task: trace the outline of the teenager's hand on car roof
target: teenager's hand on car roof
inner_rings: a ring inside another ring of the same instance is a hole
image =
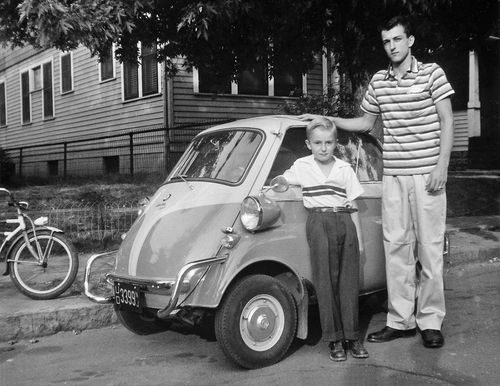
[[[321,115],[311,114],[303,114],[296,117],[299,118],[297,119],[304,121],[310,121],[317,118],[322,117]]]

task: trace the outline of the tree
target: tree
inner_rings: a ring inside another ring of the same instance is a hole
[[[339,71],[355,90],[366,81],[368,74],[386,64],[376,24],[390,16],[399,13],[408,15],[415,22],[418,39],[417,52],[424,59],[480,46],[487,36],[498,30],[498,2],[494,0],[376,0],[369,1],[353,0],[306,0],[302,1],[276,0],[270,1],[252,0],[6,0],[0,3],[0,41],[11,46],[55,47],[61,50],[71,50],[81,44],[87,47],[93,55],[100,55],[113,42],[117,46],[116,55],[119,60],[137,60],[137,43],[158,45],[158,59],[165,62],[167,71],[173,75],[177,69],[175,58],[184,57],[187,66],[208,66],[217,77],[237,76],[241,66],[256,61],[268,65],[271,76],[275,68],[292,67],[305,72],[312,66],[315,56],[327,50],[335,53]]]

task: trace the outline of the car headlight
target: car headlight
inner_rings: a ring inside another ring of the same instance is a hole
[[[241,206],[241,210],[240,219],[245,229],[252,232],[264,229],[274,224],[278,219],[280,215],[280,209],[275,202],[263,195],[257,197],[253,196],[249,196],[244,199]]]
[[[149,197],[144,197],[146,198],[141,199],[138,204],[139,208],[137,213],[137,217],[140,217],[145,211],[150,201]]]

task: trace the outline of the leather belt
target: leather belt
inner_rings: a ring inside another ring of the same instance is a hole
[[[335,206],[333,207],[318,207],[306,208],[309,212],[316,213],[337,213],[341,212],[350,213],[356,212],[359,210],[357,209],[352,207],[340,206]]]

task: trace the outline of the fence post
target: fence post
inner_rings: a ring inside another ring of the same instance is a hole
[[[18,172],[20,179],[22,176],[22,171],[23,155],[23,148],[20,148],[19,151],[20,151],[19,156],[19,174]]]
[[[131,131],[129,134],[129,145],[130,163],[130,175],[133,176],[134,174],[134,161],[133,142],[133,134]]]
[[[67,175],[67,142],[64,142],[63,147],[64,151],[63,156],[63,178],[66,179]]]

